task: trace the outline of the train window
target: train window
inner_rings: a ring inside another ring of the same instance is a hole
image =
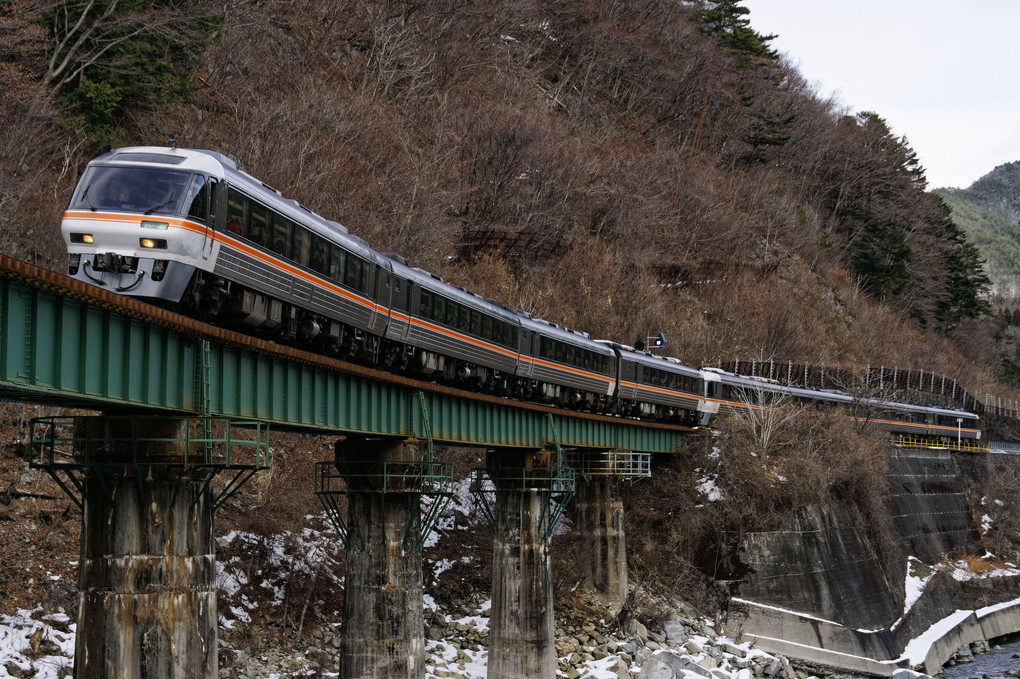
[[[457,328],[461,330],[467,332],[470,326],[470,310],[464,306],[459,306],[459,313]]]
[[[270,240],[269,210],[266,207],[252,200],[251,207],[251,216],[249,237],[251,241],[262,246],[268,247]]]
[[[295,224],[293,232],[293,244],[292,259],[299,264],[303,266],[309,266],[312,234],[302,227]]]
[[[186,202],[189,206],[188,211],[188,216],[197,221],[205,222],[209,211],[209,187],[204,176],[198,175],[193,178]]]
[[[350,287],[356,289],[360,289],[362,273],[362,261],[356,256],[346,252],[345,260],[344,283]]]
[[[343,270],[345,252],[341,249],[335,246],[330,249],[329,277],[334,280],[339,282],[343,280]]]
[[[445,324],[452,328],[456,327],[457,319],[457,309],[458,305],[454,302],[448,300],[446,305]]]
[[[470,327],[470,333],[476,336],[481,336],[481,313],[477,310],[471,310]]]
[[[445,322],[446,308],[446,299],[438,295],[433,296],[433,303],[431,319],[443,323]]]
[[[363,262],[362,283],[360,290],[373,297],[375,296],[377,279],[378,267],[368,262]]]
[[[272,242],[271,246],[272,250],[284,257],[291,258],[291,236],[293,223],[285,217],[276,213],[272,213]]]
[[[420,292],[419,309],[419,313],[421,317],[428,319],[432,317],[432,295],[428,290],[422,289]]]
[[[87,169],[80,184],[81,190],[72,201],[71,207],[85,209],[111,209],[136,211],[148,214],[173,214],[178,212],[186,195],[190,173],[134,167],[93,166]]]
[[[246,215],[249,198],[243,194],[230,187],[227,192],[227,203],[226,230],[235,234],[241,235],[243,231],[247,231],[247,217]]]
[[[311,238],[311,243],[309,265],[315,271],[324,275],[329,275],[329,256],[328,258],[329,245],[327,241],[317,235],[309,234]]]
[[[492,319],[488,316],[482,314],[481,321],[481,336],[487,340],[493,340],[492,323]]]

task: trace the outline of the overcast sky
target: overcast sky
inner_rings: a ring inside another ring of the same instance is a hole
[[[1001,164],[1020,160],[1020,0],[759,0],[744,0],[753,28],[760,33],[778,35],[771,45],[790,59],[823,96],[833,95],[856,112],[872,110],[885,119],[897,136],[905,136],[924,166],[930,187],[966,187]]]

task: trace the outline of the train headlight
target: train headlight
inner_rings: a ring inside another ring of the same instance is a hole
[[[152,221],[148,220],[141,221],[141,228],[143,228],[164,230],[168,228],[168,223],[166,222]]]
[[[93,244],[94,240],[93,235],[88,233],[71,233],[69,237],[72,243],[78,243]]]
[[[139,242],[141,247],[151,249],[167,249],[167,241],[163,239],[140,238]]]

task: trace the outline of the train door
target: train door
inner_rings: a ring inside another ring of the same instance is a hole
[[[364,265],[367,270],[363,275],[366,283],[364,290],[371,304],[368,317],[367,326],[374,334],[383,334],[385,328],[376,327],[385,324],[386,316],[379,314],[379,306],[388,306],[391,278],[389,270],[368,260]]]
[[[702,375],[704,388],[703,393],[703,398],[699,399],[698,408],[699,413],[698,424],[702,426],[706,426],[710,423],[712,416],[719,412],[720,404],[723,395],[722,388],[723,386],[718,375],[707,371],[702,371]]]
[[[215,239],[216,215],[224,211],[217,210],[217,202],[220,198],[221,192],[217,190],[218,184],[217,179],[200,175],[194,175],[187,202],[188,208],[188,217],[204,224],[201,253],[202,259],[207,259],[212,255]]]
[[[394,274],[390,305],[391,313],[390,327],[396,332],[392,336],[406,342],[409,333],[410,325],[412,282],[408,279]]]
[[[536,335],[532,330],[523,327],[521,328],[520,351],[520,356],[530,358],[534,357],[537,353],[536,349],[533,345]],[[518,363],[517,375],[525,377],[531,377],[534,373],[534,363],[530,360],[520,360]]]
[[[635,385],[637,381],[637,363],[632,360],[627,360],[621,359],[618,366],[620,389],[619,394],[620,398],[627,398],[632,399],[636,398],[637,392],[637,387]]]

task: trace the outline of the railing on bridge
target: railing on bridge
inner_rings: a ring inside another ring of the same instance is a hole
[[[860,388],[881,393],[895,393],[912,392],[925,401],[947,406],[954,404],[962,409],[982,416],[1020,420],[1020,400],[1008,398],[1004,399],[989,393],[982,400],[959,384],[956,378],[928,370],[868,365],[862,370],[853,370],[837,366],[816,365],[773,360],[742,360],[738,357],[729,361],[717,360],[715,368],[745,376],[751,376],[774,380],[783,384],[813,389],[834,389],[849,391]]]
[[[894,445],[902,447],[913,448],[939,448],[959,451],[963,452],[986,453],[990,450],[988,444],[979,441],[967,440],[959,441],[955,440],[908,436],[898,435],[893,438]]]
[[[206,468],[216,472],[233,472],[235,476],[214,496],[213,509],[219,508],[257,472],[269,468],[268,425],[258,421],[240,421],[227,418],[189,418],[180,437],[152,436],[146,425],[148,418],[132,416],[58,416],[35,418],[30,423],[29,466],[45,470],[81,510],[89,498],[82,480],[88,471],[103,479],[108,468],[116,466],[162,463],[182,474],[192,468]],[[151,451],[171,446],[180,453],[169,459],[163,454],[154,460]],[[103,491],[108,493],[108,484],[102,483]]]

